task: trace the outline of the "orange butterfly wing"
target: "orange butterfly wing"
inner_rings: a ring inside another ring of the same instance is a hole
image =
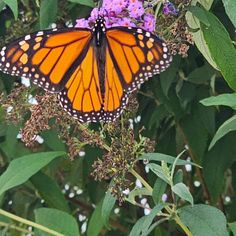
[[[68,78],[75,68],[83,59],[86,53],[92,37],[92,34],[90,30],[65,29],[57,31],[51,30],[40,31],[26,36],[14,42],[3,48],[0,52],[1,57],[0,64],[0,69],[4,72],[12,75],[30,78],[36,84],[51,92],[58,92],[62,90],[66,83]]]
[[[165,43],[161,39],[154,35],[141,29],[137,28],[116,27],[109,29],[106,33],[107,41],[105,71],[105,83],[104,106],[104,116],[106,121],[111,121],[118,117],[128,103],[128,94],[137,89],[140,84],[141,84],[150,77],[163,71],[170,65],[172,58]]]
[[[90,29],[68,29],[56,31],[49,30],[31,34],[24,37],[2,49],[0,52],[1,57],[0,68],[4,72],[13,75],[27,77],[31,78],[34,83],[42,87],[46,90],[59,93],[58,97],[62,106],[69,114],[83,122],[91,121],[95,122],[100,120],[107,122],[115,120],[123,110],[128,101],[128,94],[134,90],[149,77],[162,71],[171,63],[171,57],[165,44],[161,39],[141,29],[121,27],[108,29],[101,48],[96,46],[96,40]]]
[[[103,104],[103,100],[100,85],[100,80],[98,70],[98,65],[97,56],[94,48],[91,44],[86,55],[83,60],[79,65],[71,76],[66,84],[64,89],[60,92],[58,97],[60,102],[62,106],[69,114],[83,122],[91,121],[95,122],[98,121],[103,120],[103,109],[102,111]]]

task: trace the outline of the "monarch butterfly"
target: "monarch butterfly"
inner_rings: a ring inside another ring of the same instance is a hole
[[[58,98],[62,107],[72,116],[82,122],[96,122],[100,121],[109,122],[114,121],[121,113],[127,104],[128,100],[128,95],[133,91],[148,78],[165,70],[169,65],[172,59],[170,55],[166,44],[158,37],[140,28],[128,27],[118,27],[106,28],[103,16],[99,16],[91,29],[87,28],[78,28],[56,29],[41,31],[27,35],[8,45],[0,50],[0,70],[4,72],[12,75],[30,78],[34,84],[37,84],[45,90],[54,93],[58,93]]]

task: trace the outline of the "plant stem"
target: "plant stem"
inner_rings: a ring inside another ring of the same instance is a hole
[[[182,229],[186,234],[188,236],[193,236],[191,232],[189,230],[186,225],[184,225],[179,217],[176,213],[175,211],[175,207],[172,209],[167,205],[164,207],[171,217],[172,213],[175,213],[175,218],[174,218],[176,222]],[[140,180],[140,181],[146,188],[151,194],[153,190],[152,188],[138,173],[133,169],[132,168],[129,172],[138,179]]]
[[[129,170],[130,173],[138,179],[140,180],[140,181],[146,188],[150,193],[151,195],[153,190],[153,189],[140,175],[132,168],[133,169]]]
[[[26,234],[32,234],[33,236],[34,232],[30,231],[20,227],[7,223],[3,222],[0,222],[0,227],[2,227],[14,229],[20,232],[22,232]]]
[[[55,236],[64,236],[64,235],[48,228],[44,226],[31,221],[25,219],[8,212],[1,209],[0,210],[0,215],[6,216],[7,217],[15,221],[28,225],[41,230]]]
[[[193,236],[189,229],[188,229],[186,225],[184,225],[178,215],[176,215],[175,218],[176,223],[180,226],[187,236]]]

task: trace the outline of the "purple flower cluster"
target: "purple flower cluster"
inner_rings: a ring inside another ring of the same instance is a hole
[[[156,23],[154,15],[149,13],[145,13],[145,11],[142,2],[138,0],[104,0],[101,8],[94,8],[91,13],[89,18],[87,19],[84,18],[77,20],[75,27],[82,28],[91,28],[96,20],[98,16],[103,16],[105,21],[106,26],[107,28],[119,26],[134,27],[140,27],[152,33],[155,29],[155,25]]]
[[[178,9],[175,8],[174,4],[168,1],[164,3],[163,8],[163,14],[166,15],[178,15],[179,12]]]

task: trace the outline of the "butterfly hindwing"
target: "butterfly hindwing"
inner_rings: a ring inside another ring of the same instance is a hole
[[[48,91],[55,92],[61,91],[66,82],[66,79],[69,74],[73,73],[73,65],[78,63],[83,60],[84,53],[83,51],[89,43],[92,37],[92,34],[90,30],[67,29],[57,30],[58,31],[50,30],[36,32],[19,39],[16,41],[1,49],[0,53],[1,57],[0,64],[0,69],[4,72],[12,75],[30,78],[33,82]]]
[[[59,99],[61,104],[66,111],[75,118],[79,119],[81,122],[94,121],[94,122],[98,121],[103,120],[103,112],[102,108],[103,106],[103,102],[101,90],[98,70],[98,66],[97,57],[93,46],[91,45],[88,49],[86,54],[82,62],[77,67],[66,83],[65,87],[59,94]]]

